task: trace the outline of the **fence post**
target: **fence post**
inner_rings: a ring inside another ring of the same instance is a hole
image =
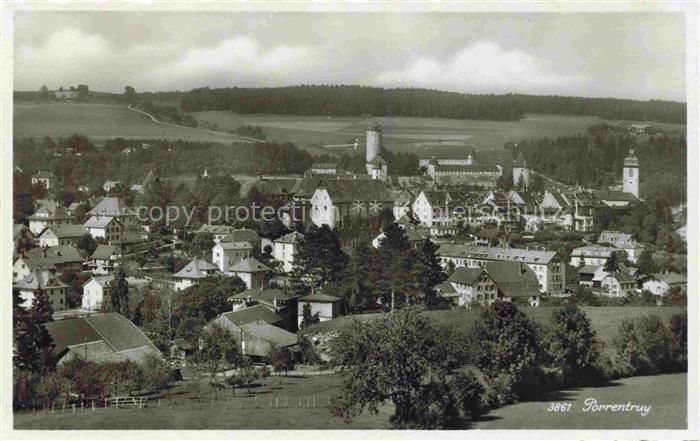
[[[65,397],[63,402],[62,409],[62,413],[66,412],[65,411],[66,404]]]
[[[162,407],[161,406],[161,398],[159,398],[158,403],[158,408]]]
[[[72,413],[75,414],[76,408],[76,406],[73,402],[72,407]]]
[[[298,407],[300,408],[302,407],[301,396],[299,398],[299,403]]]
[[[316,399],[314,394],[313,399],[313,406],[315,409],[316,405]]]
[[[84,411],[84,403],[81,399],[80,406],[81,404],[81,411]]]
[[[95,410],[95,404],[93,399],[91,403],[92,409],[94,412]]]
[[[257,396],[253,397],[255,398],[255,404],[254,402],[255,408],[258,408],[258,398]]]
[[[52,415],[54,413],[55,401],[56,400],[52,400],[51,411]]]

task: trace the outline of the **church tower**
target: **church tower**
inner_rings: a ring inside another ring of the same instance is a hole
[[[639,178],[640,172],[638,159],[631,148],[628,155],[624,160],[622,184],[623,186],[623,192],[633,194],[635,197],[640,198],[639,185]]]
[[[518,185],[522,176],[522,183],[525,188],[528,188],[530,183],[530,171],[524,158],[522,151],[518,156],[512,168],[513,185],[514,187]]]

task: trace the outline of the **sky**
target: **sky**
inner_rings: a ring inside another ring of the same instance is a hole
[[[14,19],[14,90],[38,90],[43,84],[52,89],[85,83],[97,91],[122,92],[127,84],[139,91],[189,90],[198,87],[268,87],[303,84],[355,84],[383,87],[419,87],[466,93],[524,93],[685,101],[685,20],[681,13],[482,13],[250,12],[45,12],[16,12]]]

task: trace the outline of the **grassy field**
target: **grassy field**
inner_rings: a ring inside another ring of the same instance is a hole
[[[327,398],[336,394],[343,378],[339,374],[301,378],[266,379],[266,387],[253,388],[253,393],[244,395],[244,390],[237,391],[235,397],[227,391],[219,392],[213,404],[214,390],[206,386],[200,402],[185,399],[190,392],[185,384],[177,384],[170,392],[171,399],[163,399],[159,408],[155,399],[144,409],[104,409],[76,411],[79,415],[73,415],[71,411],[31,415],[26,413],[14,415],[14,429],[70,430],[139,429],[171,429],[175,430],[200,429],[390,429],[388,420],[393,411],[393,406],[388,404],[380,407],[378,416],[365,412],[348,424],[343,419],[330,416]],[[687,374],[646,376],[618,380],[605,387],[578,389],[556,392],[536,402],[525,402],[494,410],[467,428],[488,430],[502,429],[683,429],[686,424]],[[599,404],[627,403],[653,405],[648,414],[643,417],[638,413],[582,412],[586,398],[595,398]],[[547,412],[550,402],[572,403],[571,410],[566,413]],[[316,397],[316,406],[310,397]],[[283,403],[288,396],[287,408]]]
[[[114,137],[135,138],[160,138],[215,141],[229,143],[236,139],[234,136],[218,135],[195,129],[181,128],[156,124],[148,118],[121,105],[106,104],[76,103],[19,103],[14,105],[14,136],[19,138],[30,137],[41,138],[48,135],[54,137],[67,136],[74,133],[83,134],[97,141]]]
[[[540,401],[520,403],[492,411],[481,421],[476,422],[472,428],[481,430],[500,429],[535,430],[560,429],[582,430],[599,429],[635,430],[640,429],[687,429],[687,374],[667,374],[665,375],[635,377],[618,380],[605,387],[576,389],[556,392]],[[643,416],[638,412],[584,412],[585,399],[594,398],[598,404],[636,404],[652,406],[647,415]],[[567,412],[547,412],[550,403],[571,403],[571,410]]]
[[[616,332],[622,318],[642,316],[652,314],[658,315],[666,323],[674,315],[683,311],[680,307],[626,306],[624,307],[582,307],[591,322],[593,328],[602,342],[609,342]],[[425,312],[430,318],[441,324],[452,326],[463,331],[470,331],[479,315],[479,311],[472,309],[451,309]],[[356,317],[360,320],[374,320],[382,314],[365,314],[360,315],[340,317],[333,320],[320,323],[308,328],[307,332],[342,329],[351,323],[352,319]],[[543,324],[549,323],[553,307],[539,307],[537,308],[521,308],[531,319]]]

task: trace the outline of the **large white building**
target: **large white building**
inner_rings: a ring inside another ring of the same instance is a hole
[[[249,242],[245,241],[239,242],[225,242],[221,241],[216,243],[212,249],[212,263],[218,267],[221,272],[228,274],[233,266],[242,260],[250,256],[253,250],[253,245]]]
[[[367,217],[377,215],[384,209],[393,210],[393,199],[387,190],[384,183],[380,180],[360,179],[330,179],[320,181],[318,185],[310,199],[310,217],[313,223],[318,226],[327,225],[331,228],[341,225],[344,219],[348,217]]]

